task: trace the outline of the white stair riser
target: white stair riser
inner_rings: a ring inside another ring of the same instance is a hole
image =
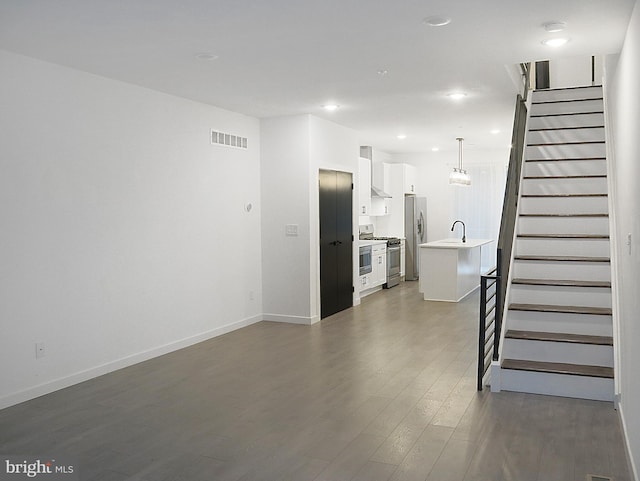
[[[607,175],[607,169],[606,162],[604,157],[600,159],[578,160],[569,161],[553,160],[533,162],[526,162],[523,169],[525,176],[556,176],[579,175]],[[591,154],[587,157],[593,157]]]
[[[585,100],[587,101],[565,102],[557,102],[537,104],[531,104],[531,115],[549,115],[565,113],[597,112],[603,111],[603,100]]]
[[[601,99],[603,96],[602,87],[598,86],[591,87],[566,89],[550,90],[537,90],[532,92],[532,102],[539,102],[559,100]]]
[[[607,193],[607,178],[581,178],[547,179],[528,179],[524,178],[521,191],[523,195],[540,194],[578,194]]]
[[[501,389],[505,391],[525,392],[529,393],[605,401],[612,401],[614,388],[613,379],[597,378],[578,376],[501,369]]]
[[[611,308],[611,290],[607,288],[584,288],[557,286],[539,286],[516,284],[512,284],[510,292],[509,303],[534,304],[564,305],[590,307],[602,307]]]
[[[596,143],[592,144],[573,144],[551,145],[527,145],[525,152],[525,160],[536,159],[553,159],[576,158],[581,158],[585,157],[589,158],[606,156],[606,148],[604,143]]]
[[[562,333],[602,336],[612,336],[612,316],[607,316],[585,315],[562,313],[543,313],[531,311],[523,311],[507,310],[506,324],[508,324],[508,329],[530,331]]]
[[[608,217],[536,217],[520,216],[518,220],[517,233],[522,234],[583,234],[608,235],[609,231],[609,221]]]
[[[528,129],[541,129],[560,128],[573,127],[596,126],[604,125],[604,113],[599,113],[597,114],[567,115],[539,117],[530,117],[528,125]]]
[[[613,350],[612,346],[593,345],[572,343],[541,341],[537,341],[505,338],[502,354],[505,359],[513,359],[546,362],[564,363],[613,367]]]
[[[611,281],[611,271],[609,263],[601,262],[574,262],[552,261],[537,261],[515,260],[513,267],[513,278],[561,279],[589,280],[600,281]]]
[[[609,240],[593,239],[576,240],[558,239],[544,239],[518,238],[515,245],[515,251],[517,255],[552,256],[572,256],[595,257],[610,257],[610,244]],[[571,269],[575,268],[570,266]]]
[[[608,197],[583,197],[561,198],[536,198],[526,197],[520,199],[520,212],[526,214],[538,213],[539,214],[576,214],[587,213],[591,214],[598,213],[608,213]]]
[[[585,128],[575,129],[530,131],[527,136],[527,144],[533,144],[546,143],[569,142],[600,141],[605,141],[604,127],[599,127],[597,128]]]

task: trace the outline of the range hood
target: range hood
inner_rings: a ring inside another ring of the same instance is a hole
[[[372,146],[360,146],[360,157],[368,159],[373,168],[372,162]],[[384,191],[372,185],[371,188],[371,197],[386,198],[392,198],[392,196]],[[373,171],[372,167],[371,171]]]
[[[372,185],[371,188],[371,196],[373,197],[388,198],[392,198],[392,196],[391,195],[376,187]]]

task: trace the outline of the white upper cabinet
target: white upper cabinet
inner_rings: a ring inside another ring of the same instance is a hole
[[[371,215],[371,163],[369,159],[361,158],[359,160],[359,210],[358,208],[359,215]]]
[[[416,182],[417,176],[416,169],[413,165],[403,164],[404,189],[404,194],[416,194],[417,189],[416,188]]]

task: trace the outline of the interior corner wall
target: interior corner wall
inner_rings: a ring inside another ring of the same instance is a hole
[[[262,188],[263,284],[264,316],[266,320],[305,324],[311,324],[320,320],[319,249],[319,204],[318,169],[330,169],[351,172],[357,187],[357,164],[359,153],[359,145],[356,132],[343,126],[309,115],[301,115],[261,119],[262,151]],[[286,234],[286,225],[297,226],[298,235],[294,236]],[[353,215],[357,218],[357,203],[354,199]],[[354,264],[356,257],[356,243],[354,243]],[[353,197],[357,200],[357,189]],[[354,236],[358,226],[354,225]],[[358,272],[354,266],[354,276]]]
[[[620,411],[636,481],[640,478],[640,378],[637,373],[640,362],[640,320],[638,314],[640,310],[640,247],[640,190],[637,185],[640,174],[640,145],[637,140],[640,129],[640,92],[637,85],[640,74],[640,3],[636,3],[629,25],[622,50],[618,60],[607,64],[605,77],[607,114],[607,119],[611,124],[608,129],[613,135],[609,140],[612,145],[611,169],[615,212],[615,247],[617,254],[617,285],[619,301],[618,321],[620,328]],[[626,244],[630,235],[630,245]]]
[[[260,227],[260,127],[257,119],[128,84],[6,52],[0,50],[0,226],[0,408],[197,342],[262,319]],[[217,146],[210,143],[210,128],[249,138],[247,150]],[[45,357],[36,358],[35,343],[45,343]]]
[[[310,211],[309,188],[310,166],[310,115],[293,116],[261,119],[262,146],[261,154],[262,235],[263,251],[263,294],[264,316],[266,320],[308,324],[312,322],[311,304],[310,239]],[[298,235],[287,235],[286,226],[295,226]]]

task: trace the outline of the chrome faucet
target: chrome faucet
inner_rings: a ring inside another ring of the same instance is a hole
[[[460,220],[456,220],[453,224],[451,228],[452,233],[454,230],[454,228],[457,223],[461,223],[463,228],[463,232],[462,241],[464,243],[466,243],[466,227],[464,222]]]

